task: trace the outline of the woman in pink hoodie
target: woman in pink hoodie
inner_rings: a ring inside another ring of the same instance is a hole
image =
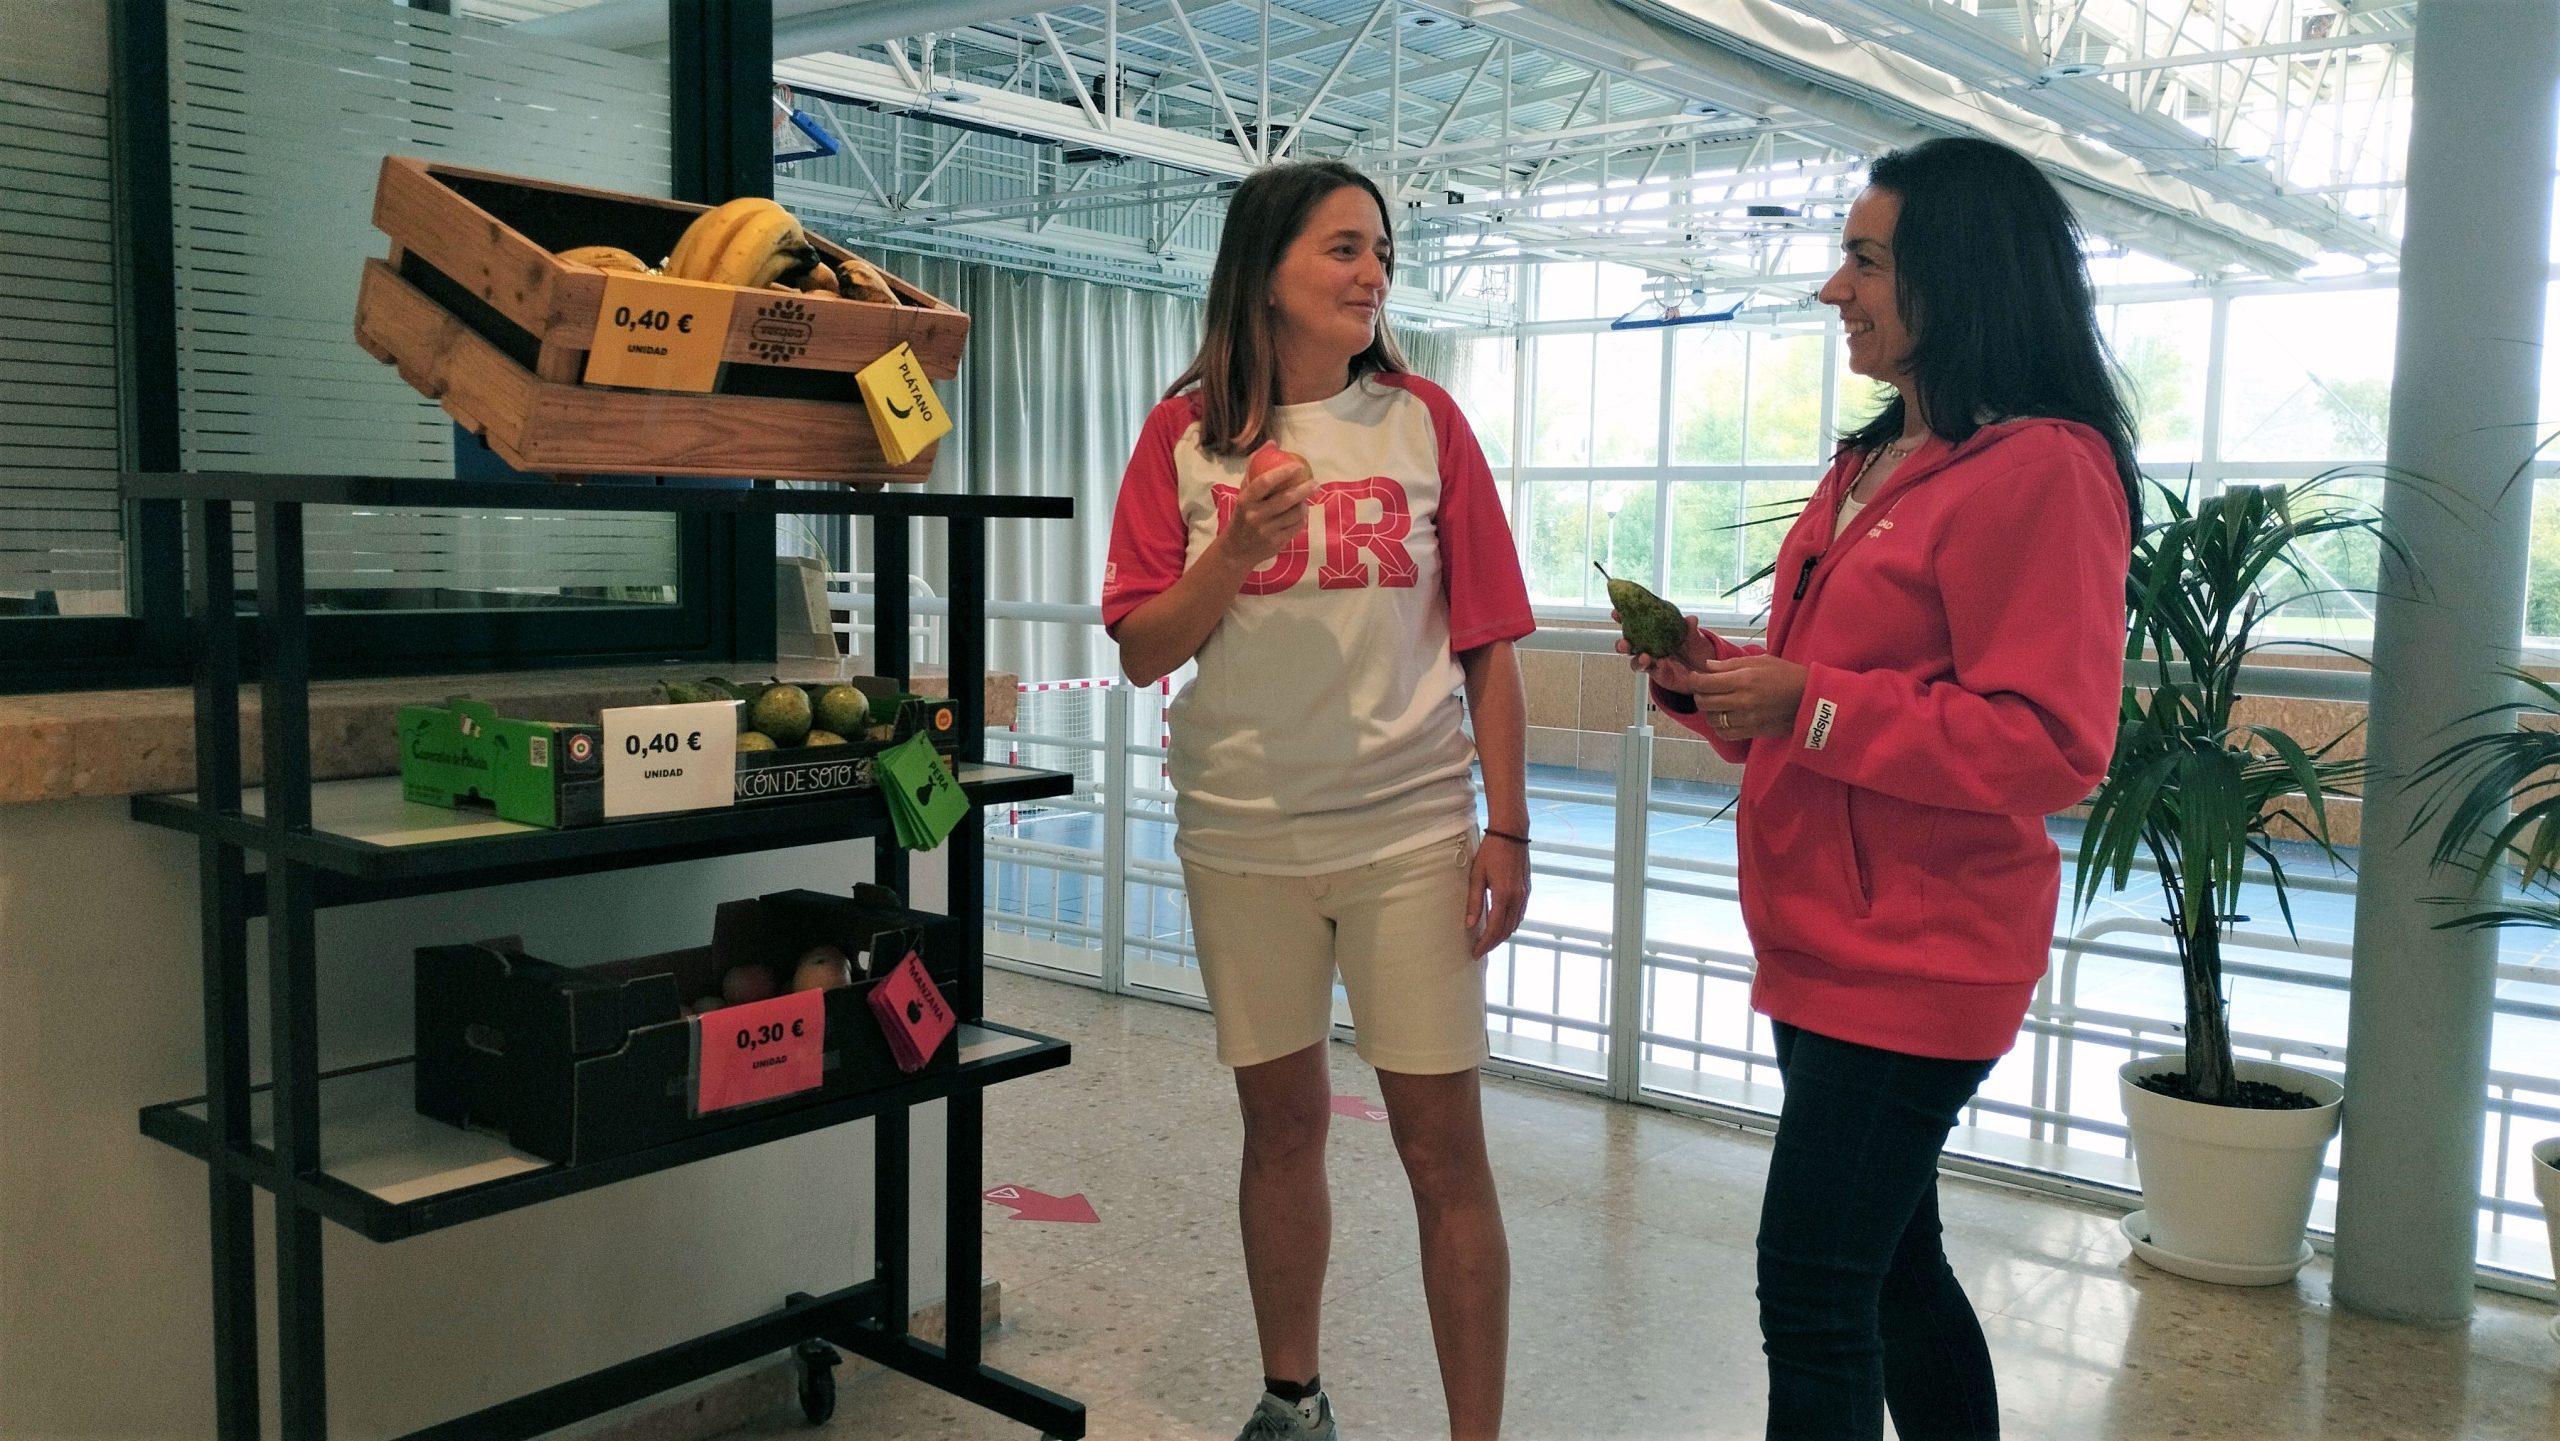
[[[1851,369],[1896,391],[1880,413],[1851,434],[1782,546],[1765,645],[1741,645],[1691,625],[1677,656],[1633,658],[1651,676],[1656,703],[1745,767],[1738,821],[1741,902],[1757,960],[1754,1006],[1771,1017],[1786,1090],[1758,1236],[1759,1292],[1771,1385],[1769,1437],[1878,1438],[1888,1408],[1903,1439],[1997,1436],[1998,1405],[1983,1333],[1941,1247],[1935,1167],[1958,1112],[2013,1042],[2048,956],[2061,870],[2045,818],[2086,798],[2111,757],[2122,680],[2127,562],[2140,499],[2131,415],[2112,382],[2073,216],[2056,190],[2021,154],[1982,140],[1944,138],[1880,158],[1846,222],[1843,263],[1818,297],[1841,313]]]

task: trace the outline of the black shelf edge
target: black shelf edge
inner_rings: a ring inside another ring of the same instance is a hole
[[[404,1202],[390,1202],[325,1172],[293,1178],[280,1178],[272,1149],[259,1143],[237,1150],[220,1146],[207,1121],[184,1108],[205,1104],[202,1096],[144,1106],[138,1115],[141,1134],[234,1174],[376,1242],[392,1242],[765,1144],[1066,1066],[1071,1062],[1070,1042],[982,1019],[968,1024],[1034,1043],[1003,1055],[923,1075],[863,1094],[777,1111],[685,1140],[581,1165],[556,1165]],[[407,1057],[321,1072],[320,1082],[411,1063]]]
[[[1072,519],[1075,505],[1070,497],[940,494],[893,486],[878,491],[725,488],[707,484],[644,485],[605,481],[583,484],[555,481],[465,480],[349,475],[208,471],[200,472],[124,472],[118,477],[125,499],[223,500],[406,508],[421,507],[487,510],[581,510],[779,515],[810,514],[943,518]]]
[[[353,887],[332,896],[340,901],[432,893],[464,884],[490,884],[593,871],[612,861],[636,865],[892,834],[886,800],[874,789],[810,799],[615,821],[592,826],[388,846],[320,830],[278,830],[256,816],[207,811],[191,793],[133,796],[129,813],[139,822],[213,839],[316,869],[385,885],[380,896]],[[1075,779],[1068,773],[997,767],[1007,774],[963,783],[976,809],[1071,795]],[[315,795],[337,786],[381,784],[384,778],[316,783]]]

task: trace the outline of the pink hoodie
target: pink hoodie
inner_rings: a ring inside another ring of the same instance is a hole
[[[1837,505],[1861,457],[1840,457],[1782,545],[1766,647],[1712,639],[1720,658],[1768,651],[1809,668],[1802,703],[1787,740],[1716,741],[1704,714],[1665,711],[1746,766],[1739,815],[1741,905],[1758,960],[1753,1005],[1773,1018],[1838,1039],[1931,1058],[1990,1059],[2009,1050],[2047,961],[2059,894],[2059,854],[2043,820],[2086,799],[2112,755],[2122,681],[2129,526],[2124,491],[2103,438],[2079,423],[2029,418],[1985,427],[1959,446],[1926,440],[1834,542]]]

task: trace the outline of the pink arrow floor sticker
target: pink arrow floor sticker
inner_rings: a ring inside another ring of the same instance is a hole
[[[1008,1207],[1012,1212],[1011,1220],[1076,1224],[1098,1224],[1099,1216],[1082,1192],[1062,1197],[1054,1196],[1026,1187],[1006,1185],[990,1189],[984,1193],[984,1201]]]
[[[1389,1119],[1388,1114],[1382,1107],[1373,1104],[1361,1097],[1348,1095],[1336,1095],[1331,1099],[1332,1114],[1375,1123],[1384,1123]]]

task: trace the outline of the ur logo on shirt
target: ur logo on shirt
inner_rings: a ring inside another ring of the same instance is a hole
[[[1310,536],[1320,522],[1324,533],[1325,558],[1317,573],[1320,589],[1411,588],[1418,583],[1419,571],[1403,541],[1411,534],[1412,518],[1407,492],[1401,483],[1384,476],[1355,481],[1323,483],[1311,501],[1310,523],[1272,559],[1248,575],[1241,593],[1260,596],[1288,591],[1303,580],[1310,557]],[[1212,487],[1221,532],[1230,524],[1239,488],[1219,483]],[[1375,502],[1374,512],[1364,515],[1364,504]]]

